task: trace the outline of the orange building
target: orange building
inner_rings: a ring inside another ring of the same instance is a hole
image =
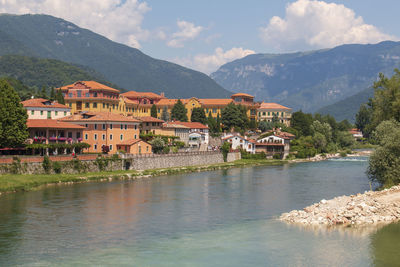
[[[152,133],[156,135],[162,135],[163,133],[162,126],[164,122],[163,120],[159,119],[149,116],[145,117],[136,117],[137,120],[141,121],[141,125],[140,129],[141,133],[143,133],[147,134]]]
[[[140,139],[131,139],[126,141],[125,141],[117,145],[117,149],[126,153],[131,154],[151,154],[152,152],[152,145]]]
[[[80,125],[86,127],[83,131],[83,141],[91,145],[91,146],[86,152],[92,152],[101,153],[103,147],[108,148],[110,153],[115,154],[118,150],[117,145],[132,139],[139,139],[139,131],[140,121],[131,117],[127,117],[122,115],[109,112],[82,112],[62,119],[64,121]]]

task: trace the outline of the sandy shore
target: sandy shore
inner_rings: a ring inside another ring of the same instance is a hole
[[[294,210],[288,213],[285,213],[280,216],[280,220],[289,223],[294,223],[306,225],[359,225],[386,224],[398,221],[400,220],[400,184],[391,188],[380,191],[367,191],[363,194],[347,196],[342,196],[329,200],[324,199],[317,203],[307,207],[302,210]]]

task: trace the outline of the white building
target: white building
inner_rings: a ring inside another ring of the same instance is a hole
[[[55,102],[45,99],[41,98],[32,99],[26,100],[21,102],[27,111],[28,115],[28,119],[59,119],[71,115],[71,108],[67,106],[54,101]]]
[[[254,154],[255,152],[255,141],[247,138],[246,136],[244,137],[238,134],[226,134],[222,139],[223,142],[229,142],[231,145],[232,149],[236,150],[237,149],[242,149],[249,153]]]

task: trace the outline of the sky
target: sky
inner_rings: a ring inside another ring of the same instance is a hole
[[[217,70],[221,65],[254,53],[282,53],[329,48],[348,43],[376,43],[386,40],[400,41],[400,17],[398,13],[400,6],[400,0],[250,0],[244,1],[230,0],[95,0],[0,0],[0,13],[25,14],[46,14],[56,16],[103,35],[110,39],[139,49],[146,54],[155,58],[167,60],[209,74]]]

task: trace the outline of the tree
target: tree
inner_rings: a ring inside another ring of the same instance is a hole
[[[296,129],[299,134],[299,138],[301,136],[309,136],[312,134],[311,129],[311,125],[313,121],[312,115],[311,114],[307,114],[303,113],[301,110],[292,114],[291,125],[292,128]]]
[[[248,120],[246,112],[246,108],[240,105],[235,105],[234,103],[230,103],[222,110],[221,115],[221,120],[226,130],[229,130],[233,128],[244,130],[248,128]]]
[[[151,117],[156,118],[157,118],[157,108],[155,104],[153,104],[151,108]]]
[[[64,97],[61,90],[59,90],[61,89],[57,90],[55,99],[58,103],[66,105],[65,104],[65,102]]]
[[[54,87],[52,87],[50,91],[50,95],[49,100],[52,101],[56,100],[56,96]]]
[[[170,120],[170,114],[169,114],[167,106],[164,106],[162,111],[161,118],[162,120],[166,121],[166,122]]]
[[[273,126],[271,122],[265,121],[261,121],[260,123],[259,121],[258,128],[259,129],[263,132],[265,132],[269,130],[272,130],[273,128]]]
[[[20,98],[13,88],[3,79],[0,82],[0,148],[9,147],[21,147],[28,137],[26,122],[28,117],[26,110],[20,102]]]
[[[359,110],[356,116],[355,124],[357,128],[367,136],[370,134],[367,130],[368,125],[371,123],[371,113],[372,109],[368,108],[364,103],[363,105],[361,105]]]
[[[42,98],[46,99],[48,98],[46,90],[46,87],[44,86],[43,85],[39,94],[39,97]]]
[[[311,128],[310,126],[312,133],[314,137],[316,133],[319,133],[323,135],[328,143],[332,141],[332,127],[327,123],[326,122],[322,123],[319,121],[317,120],[312,123]]]
[[[180,99],[178,99],[178,100],[173,107],[171,111],[171,119],[180,121],[185,122],[189,121],[188,120],[187,115],[187,110]]]
[[[165,143],[162,138],[158,137],[155,138],[150,142],[152,146],[153,152],[157,154],[162,153],[164,149],[165,145]]]
[[[216,121],[213,117],[211,111],[210,111],[208,115],[207,122],[208,128],[209,126],[209,131],[212,133],[217,133]]]
[[[216,122],[216,132],[219,132],[217,133],[221,132],[221,120],[219,112],[217,115]]]
[[[193,108],[191,116],[191,121],[194,122],[199,122],[203,124],[206,124],[207,122],[207,117],[206,117],[204,109],[200,107],[195,107],[197,108]]]
[[[367,171],[369,178],[373,181],[379,182],[381,185],[390,186],[400,183],[400,123],[394,120],[384,121],[377,126],[376,130],[373,134],[379,145],[379,146],[370,157],[368,170]]]

